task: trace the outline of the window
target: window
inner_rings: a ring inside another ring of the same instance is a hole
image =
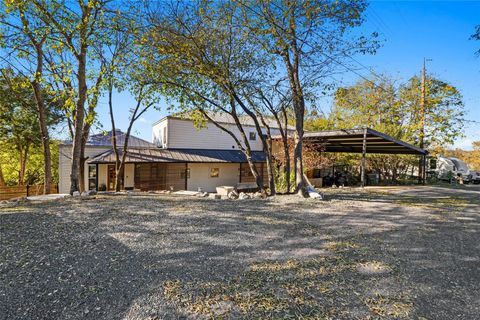
[[[249,140],[253,141],[256,140],[256,133],[254,132],[249,132]]]
[[[88,189],[91,190],[96,190],[97,188],[97,174],[96,165],[89,165],[88,170]]]
[[[210,177],[213,178],[218,178],[219,176],[219,168],[211,168],[210,171]]]

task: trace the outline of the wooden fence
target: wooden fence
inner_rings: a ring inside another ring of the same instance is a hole
[[[15,198],[31,196],[42,195],[44,186],[42,185],[25,185],[23,186],[16,186],[8,187],[0,186],[0,200],[7,200]],[[52,185],[51,188],[50,193],[58,193],[58,185]]]

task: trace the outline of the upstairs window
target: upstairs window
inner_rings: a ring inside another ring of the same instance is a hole
[[[254,141],[256,140],[256,132],[249,132],[249,140]]]

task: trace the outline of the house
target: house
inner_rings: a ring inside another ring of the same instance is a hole
[[[134,136],[130,136],[124,173],[122,189],[128,190],[137,189],[145,191],[150,190],[185,190],[214,192],[217,186],[227,185],[232,186],[245,182],[255,182],[244,155],[230,135],[219,128],[212,122],[207,122],[199,129],[191,119],[168,116],[152,124],[152,143]],[[90,137],[85,148],[84,185],[85,190],[114,190],[115,178],[115,156],[112,146],[112,132],[105,134],[95,134]],[[247,135],[252,150],[253,159],[260,173],[267,179],[265,157],[261,140],[257,135],[257,131],[251,118],[241,117],[242,126]],[[59,193],[68,193],[70,188],[71,143],[67,142],[60,145],[59,156]],[[229,129],[241,140],[239,131],[229,114],[213,114],[214,121]],[[118,148],[122,150],[125,136],[123,132],[117,131]],[[281,133],[273,120],[269,125],[272,135]]]

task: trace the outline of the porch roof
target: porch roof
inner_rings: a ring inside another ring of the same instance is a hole
[[[213,163],[238,163],[247,162],[245,155],[239,150],[225,150],[203,149],[173,149],[151,148],[130,148],[127,150],[126,161],[128,163],[140,163],[163,162],[175,162],[204,163],[208,162]],[[91,164],[102,163],[115,163],[115,154],[113,149],[99,154],[86,161]],[[254,162],[262,162],[266,161],[264,152],[260,151],[252,151],[252,157]],[[119,150],[120,155],[121,157],[123,151]]]

